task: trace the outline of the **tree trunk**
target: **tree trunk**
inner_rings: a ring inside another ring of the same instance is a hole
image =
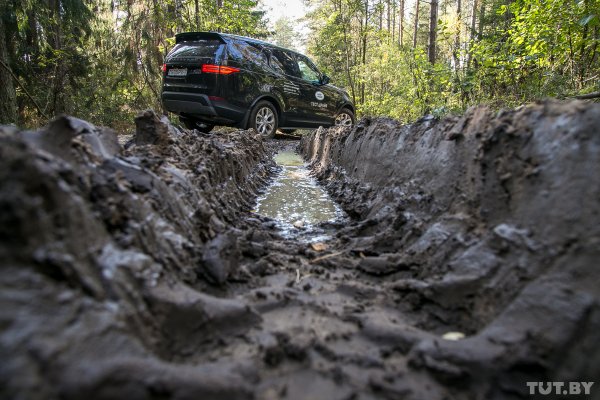
[[[194,0],[195,21],[195,30],[200,30],[200,26],[199,9],[199,0]]]
[[[396,22],[396,17],[397,7],[396,0],[393,0],[392,20],[392,24],[391,22],[392,28],[392,42],[395,42]]]
[[[477,40],[481,40],[483,33],[483,23],[485,16],[486,7],[485,6],[485,0],[481,0],[481,4],[479,12],[479,20],[477,34]]]
[[[383,28],[383,17],[384,7],[383,2],[384,1],[380,0],[378,5],[379,13],[379,30],[381,31]]]
[[[399,26],[399,42],[400,46],[403,46],[404,21],[405,1],[406,0],[400,0],[400,5]]]
[[[438,15],[438,0],[431,0],[430,20],[429,39],[428,57],[431,64],[435,64],[436,56],[437,27]]]
[[[348,41],[348,37],[347,28],[348,25],[344,19],[343,14],[342,14],[342,25],[344,44],[346,66],[345,64],[346,73],[348,78],[348,82],[350,86],[352,98],[354,103],[356,103],[356,97],[354,81],[351,72],[351,61],[350,57],[351,45]],[[340,3],[339,9],[340,7],[340,12],[342,12],[342,7]]]
[[[368,9],[369,5],[368,0],[365,0],[365,15],[364,26],[362,34],[362,66],[366,65],[366,61],[367,39],[368,24],[369,16]],[[364,104],[365,96],[365,84],[363,81],[361,84],[361,104]]]
[[[9,56],[7,49],[7,42],[9,38],[8,29],[5,23],[3,14],[0,14],[0,60],[3,64],[0,68],[0,124],[17,123],[17,104],[15,88],[13,80],[9,70],[7,69],[10,65]],[[5,1],[1,1],[3,10],[5,6]]]
[[[390,13],[391,9],[390,4],[390,0],[387,0],[387,29],[388,33],[390,32],[391,28],[391,15]]]
[[[62,50],[62,35],[61,6],[61,0],[49,0],[49,7],[50,15],[54,25],[51,34],[50,44],[53,51],[54,63],[54,81],[52,87],[52,97],[51,114],[54,115],[65,112],[64,82],[67,72],[65,62],[63,59]]]
[[[419,6],[420,4],[419,0],[415,0],[415,17],[414,24],[413,45],[413,50],[415,50],[417,45],[418,23],[419,25]]]
[[[458,71],[460,62],[460,40],[462,17],[462,0],[457,0],[457,22],[458,22],[454,40],[453,58],[455,71]]]
[[[467,71],[470,67],[470,66],[472,58],[472,50],[471,50],[474,42],[475,36],[477,8],[478,8],[478,0],[473,0],[473,7],[472,11],[470,28],[469,41],[469,50],[467,56]]]
[[[37,15],[34,11],[30,11],[27,16],[28,24],[26,31],[26,42],[28,51],[31,53],[37,54],[38,44]]]
[[[574,98],[579,99],[593,99],[600,98],[600,92],[595,92],[586,94],[583,95],[579,95],[573,96]]]

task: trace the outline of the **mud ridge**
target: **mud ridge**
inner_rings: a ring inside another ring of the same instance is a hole
[[[0,350],[3,360],[0,372],[2,398],[182,398],[248,398],[251,392],[242,378],[243,370],[217,364],[188,369],[171,361],[189,358],[213,339],[257,323],[260,317],[243,301],[220,298],[207,293],[207,288],[217,288],[239,274],[242,257],[237,241],[238,231],[233,224],[251,208],[256,193],[267,181],[274,168],[269,151],[252,131],[202,136],[175,128],[149,110],[136,118],[137,133],[124,151],[114,132],[71,117],[59,117],[40,132],[15,132],[5,128],[0,137],[0,207],[1,211],[0,238],[2,332]]]
[[[600,257],[600,178],[600,106],[581,103],[545,102],[495,114],[483,107],[470,109],[464,116],[440,120],[428,116],[409,126],[385,119],[363,119],[354,129],[318,130],[303,139],[301,146],[315,173],[335,199],[360,221],[337,234],[345,247],[366,255],[355,265],[363,274],[376,276],[400,309],[416,319],[416,327],[438,334],[454,329],[468,336],[459,342],[435,339],[422,340],[411,348],[408,357],[410,367],[430,373],[439,381],[488,398],[506,398],[523,392],[524,381],[594,380],[600,373],[600,352],[590,344],[599,342]]]

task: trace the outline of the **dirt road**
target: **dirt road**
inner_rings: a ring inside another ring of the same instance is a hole
[[[352,219],[321,226],[333,236],[321,247],[283,235],[274,220],[252,213],[256,198],[278,171],[272,154],[299,143],[279,140],[264,142],[252,132],[204,135],[178,130],[148,111],[136,118],[137,132],[126,148],[119,145],[115,133],[73,118],[61,117],[39,132],[19,132],[6,128],[0,133],[0,359],[0,397],[8,399],[506,399],[532,398],[527,382],[594,381],[600,376],[600,216],[600,106],[596,104],[547,102],[495,114],[484,108],[471,109],[463,116],[439,120],[428,116],[407,127],[386,119],[363,119],[353,130],[318,130],[304,137],[298,148],[317,178]],[[600,389],[592,386],[590,398],[600,398]]]

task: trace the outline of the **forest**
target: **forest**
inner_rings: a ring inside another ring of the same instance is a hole
[[[486,104],[494,108],[516,106],[540,98],[596,98],[600,90],[600,0],[306,0],[309,12],[305,18],[310,30],[306,42],[307,54],[331,77],[334,84],[345,88],[355,100],[359,116],[388,116],[408,123],[427,113],[438,116],[463,111],[475,104]],[[255,0],[23,0],[0,0],[0,123],[28,127],[39,126],[55,115],[66,113],[120,130],[130,128],[133,116],[141,109],[152,108],[160,111],[161,66],[178,32],[212,30],[269,40],[285,45],[284,33],[294,30],[289,21],[277,21],[271,30],[262,4]]]

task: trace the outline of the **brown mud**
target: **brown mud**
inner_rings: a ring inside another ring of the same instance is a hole
[[[505,399],[531,398],[527,381],[596,381],[600,374],[600,108],[598,104],[545,102],[495,114],[484,108],[474,108],[462,116],[438,120],[428,116],[406,127],[388,119],[362,119],[354,129],[320,129],[304,137],[299,146],[316,177],[353,220],[321,225],[334,237],[323,245],[281,236],[276,221],[251,213],[257,197],[278,170],[271,157],[278,150],[296,144],[280,140],[265,142],[251,131],[205,135],[178,129],[149,111],[136,118],[137,132],[125,148],[119,145],[115,132],[64,116],[38,132],[0,130],[0,399]],[[600,398],[600,389],[593,386],[591,398]]]

